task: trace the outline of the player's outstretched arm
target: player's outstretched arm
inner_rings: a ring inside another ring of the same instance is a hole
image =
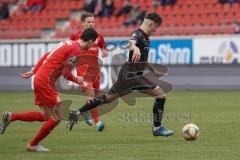
[[[35,66],[33,70],[31,71],[26,72],[24,73],[20,73],[20,76],[23,78],[29,78],[35,74],[43,63],[48,56],[49,54],[49,52],[48,52],[43,55]]]
[[[31,71],[27,71],[29,72],[21,73],[20,72],[20,76],[23,78],[29,78],[35,74]]]

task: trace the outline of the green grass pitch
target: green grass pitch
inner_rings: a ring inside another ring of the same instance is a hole
[[[168,128],[173,129],[176,133],[171,137],[153,137],[151,131],[152,123],[150,119],[152,108],[153,99],[149,98],[144,98],[138,99],[136,107],[130,107],[121,100],[118,107],[111,112],[100,118],[107,124],[104,132],[98,133],[95,127],[89,127],[83,122],[76,125],[70,133],[65,127],[67,122],[62,122],[42,144],[52,151],[48,153],[34,153],[25,151],[25,145],[29,142],[39,129],[41,122],[36,122],[32,123],[18,122],[12,123],[6,131],[4,135],[0,135],[0,160],[86,160],[169,160],[238,160],[240,156],[239,147],[240,149],[240,91],[174,91],[168,97],[166,104],[164,120],[164,125]],[[33,105],[33,93],[12,92],[2,93],[0,95],[0,112],[6,111],[19,112],[37,110],[39,108]],[[195,141],[185,141],[181,136],[181,129],[189,120],[198,125],[200,129],[200,138]],[[62,99],[71,99],[75,101],[71,108],[77,108],[77,106],[84,103],[84,98],[77,96],[67,96],[63,95]]]

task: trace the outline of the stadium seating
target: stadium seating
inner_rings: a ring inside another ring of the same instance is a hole
[[[11,4],[15,3],[19,0],[2,0],[0,1],[6,3]]]
[[[152,5],[152,0],[131,0],[132,4],[138,4],[144,11],[155,11],[163,17],[164,21],[157,33],[159,35],[187,35],[210,34],[234,34],[234,20],[240,20],[240,4],[238,3],[230,5],[231,4],[219,4],[217,0],[177,0],[177,3],[171,6],[159,6],[155,8]],[[24,5],[15,0],[3,0],[9,3],[18,5],[18,9],[12,12],[10,18],[4,21],[0,21],[0,39],[25,38],[42,38],[42,31],[49,29],[55,30],[55,35],[51,36],[53,38],[62,38],[67,37],[74,32],[80,27],[80,23],[78,19],[71,19],[71,11],[80,11],[83,6],[83,0],[49,0],[45,9],[40,12],[31,12],[23,13],[21,10]],[[105,36],[128,36],[131,31],[138,26],[125,27],[121,24],[128,18],[125,15],[117,18],[114,16],[101,18],[99,17],[96,18],[96,29]],[[69,21],[69,25],[60,29],[55,27],[58,20],[64,20]],[[122,0],[114,0],[115,6],[115,13],[118,11],[122,4]]]

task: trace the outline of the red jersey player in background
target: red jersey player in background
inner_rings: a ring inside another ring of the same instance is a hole
[[[88,50],[83,53],[90,56],[92,56],[86,63],[86,65],[78,65],[77,72],[78,78],[82,79],[85,83],[79,87],[83,90],[83,91],[86,96],[90,97],[94,97],[98,95],[98,92],[100,88],[100,67],[98,62],[98,58],[99,48],[101,49],[102,53],[102,57],[106,57],[107,55],[106,48],[106,44],[102,35],[98,34],[98,36],[97,40],[93,46]],[[95,23],[94,16],[93,14],[88,12],[84,12],[81,17],[82,30],[80,30],[76,33],[71,36],[71,40],[74,40],[79,38],[84,30],[90,28],[94,28]],[[94,109],[90,111],[90,113],[97,127],[97,131],[102,131],[104,128],[104,123],[102,123],[99,119],[98,113],[97,109]],[[87,115],[83,115],[87,124],[92,125],[93,123],[91,118]]]
[[[58,78],[62,75],[67,79],[79,84],[83,82],[78,78],[73,76],[71,72],[72,68],[74,67],[77,60],[81,58],[82,51],[89,49],[94,43],[98,37],[97,33],[94,29],[91,28],[84,30],[79,40],[73,41],[68,41],[62,42],[54,49],[49,53],[44,54],[32,71],[27,72],[20,75],[24,78],[28,78],[35,74],[34,83],[35,104],[38,105],[42,112],[31,111],[33,112],[18,113],[4,112],[3,114],[2,121],[0,127],[0,133],[3,134],[10,123],[17,120],[30,122],[37,121],[45,121],[40,130],[33,139],[26,147],[28,151],[50,151],[46,148],[45,148],[39,144],[44,138],[48,136],[50,132],[54,129],[61,120],[60,100],[59,95],[55,87],[55,84]]]

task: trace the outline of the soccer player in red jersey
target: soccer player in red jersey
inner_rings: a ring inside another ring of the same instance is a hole
[[[98,62],[98,58],[99,48],[101,49],[102,53],[102,57],[106,57],[107,55],[106,48],[106,44],[102,35],[98,34],[98,36],[97,40],[93,46],[88,50],[83,53],[86,55],[90,55],[88,56],[93,58],[88,58],[88,60],[85,59],[85,64],[87,65],[77,65],[80,67],[77,67],[77,72],[78,78],[82,79],[85,83],[83,83],[80,87],[86,96],[90,97],[94,97],[98,95],[98,92],[100,88],[100,67]],[[84,12],[81,17],[82,30],[80,30],[76,33],[71,36],[71,40],[74,40],[79,38],[84,30],[90,28],[94,28],[95,23],[94,16],[92,13]],[[102,131],[104,128],[104,124],[100,121],[99,120],[98,112],[96,108],[92,110],[91,109],[90,113],[97,127],[97,131]],[[87,115],[83,115],[88,125],[92,125],[93,123],[91,118]]]
[[[90,28],[85,30],[84,30],[81,36],[78,40],[74,41],[68,41],[62,42],[54,49],[49,53],[47,53],[41,58],[32,71],[20,75],[24,78],[28,78],[35,74],[34,83],[35,104],[38,105],[42,112],[33,112],[18,113],[4,112],[3,114],[2,121],[0,127],[0,133],[3,134],[10,123],[17,120],[30,122],[37,121],[45,121],[40,130],[33,139],[26,147],[28,151],[50,151],[46,148],[45,148],[39,144],[44,138],[48,136],[50,132],[54,129],[61,120],[60,113],[61,111],[59,106],[61,101],[60,100],[59,95],[55,87],[55,84],[58,78],[62,75],[67,79],[79,84],[83,82],[78,78],[72,75],[71,71],[75,64],[77,60],[81,58],[81,52],[90,48],[94,43],[98,37],[97,33],[94,29]]]

